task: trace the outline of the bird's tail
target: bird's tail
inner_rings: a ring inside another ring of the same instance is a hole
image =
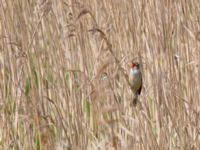
[[[138,94],[136,93],[133,98],[132,105],[135,106],[137,105],[138,98]]]

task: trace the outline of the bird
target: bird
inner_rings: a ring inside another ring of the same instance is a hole
[[[142,83],[142,74],[140,68],[140,64],[137,62],[132,62],[131,64],[129,76],[129,80],[131,88],[131,89],[134,94],[132,102],[133,105],[136,106],[138,99],[138,97],[141,93],[143,81]]]

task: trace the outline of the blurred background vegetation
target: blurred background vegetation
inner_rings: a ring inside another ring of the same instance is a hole
[[[0,149],[66,149],[71,150],[80,149],[97,150],[114,149],[161,149],[198,149],[200,145],[200,24],[200,0],[194,0],[190,1],[184,0],[92,0],[0,0],[0,7],[0,140]],[[129,69],[128,64],[132,61],[137,61],[141,63],[144,83],[140,101],[136,107],[130,106],[132,95],[126,79]]]

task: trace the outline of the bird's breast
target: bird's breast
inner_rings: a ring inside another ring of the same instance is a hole
[[[130,83],[132,87],[131,88],[135,91],[136,91],[140,88],[142,83],[142,79],[141,72],[139,70],[135,70],[133,68],[130,72],[130,76],[129,77]]]

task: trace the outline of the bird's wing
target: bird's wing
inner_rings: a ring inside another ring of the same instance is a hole
[[[141,77],[141,84],[141,85],[137,92],[138,95],[140,95],[142,88],[143,83],[142,82],[143,82]]]

